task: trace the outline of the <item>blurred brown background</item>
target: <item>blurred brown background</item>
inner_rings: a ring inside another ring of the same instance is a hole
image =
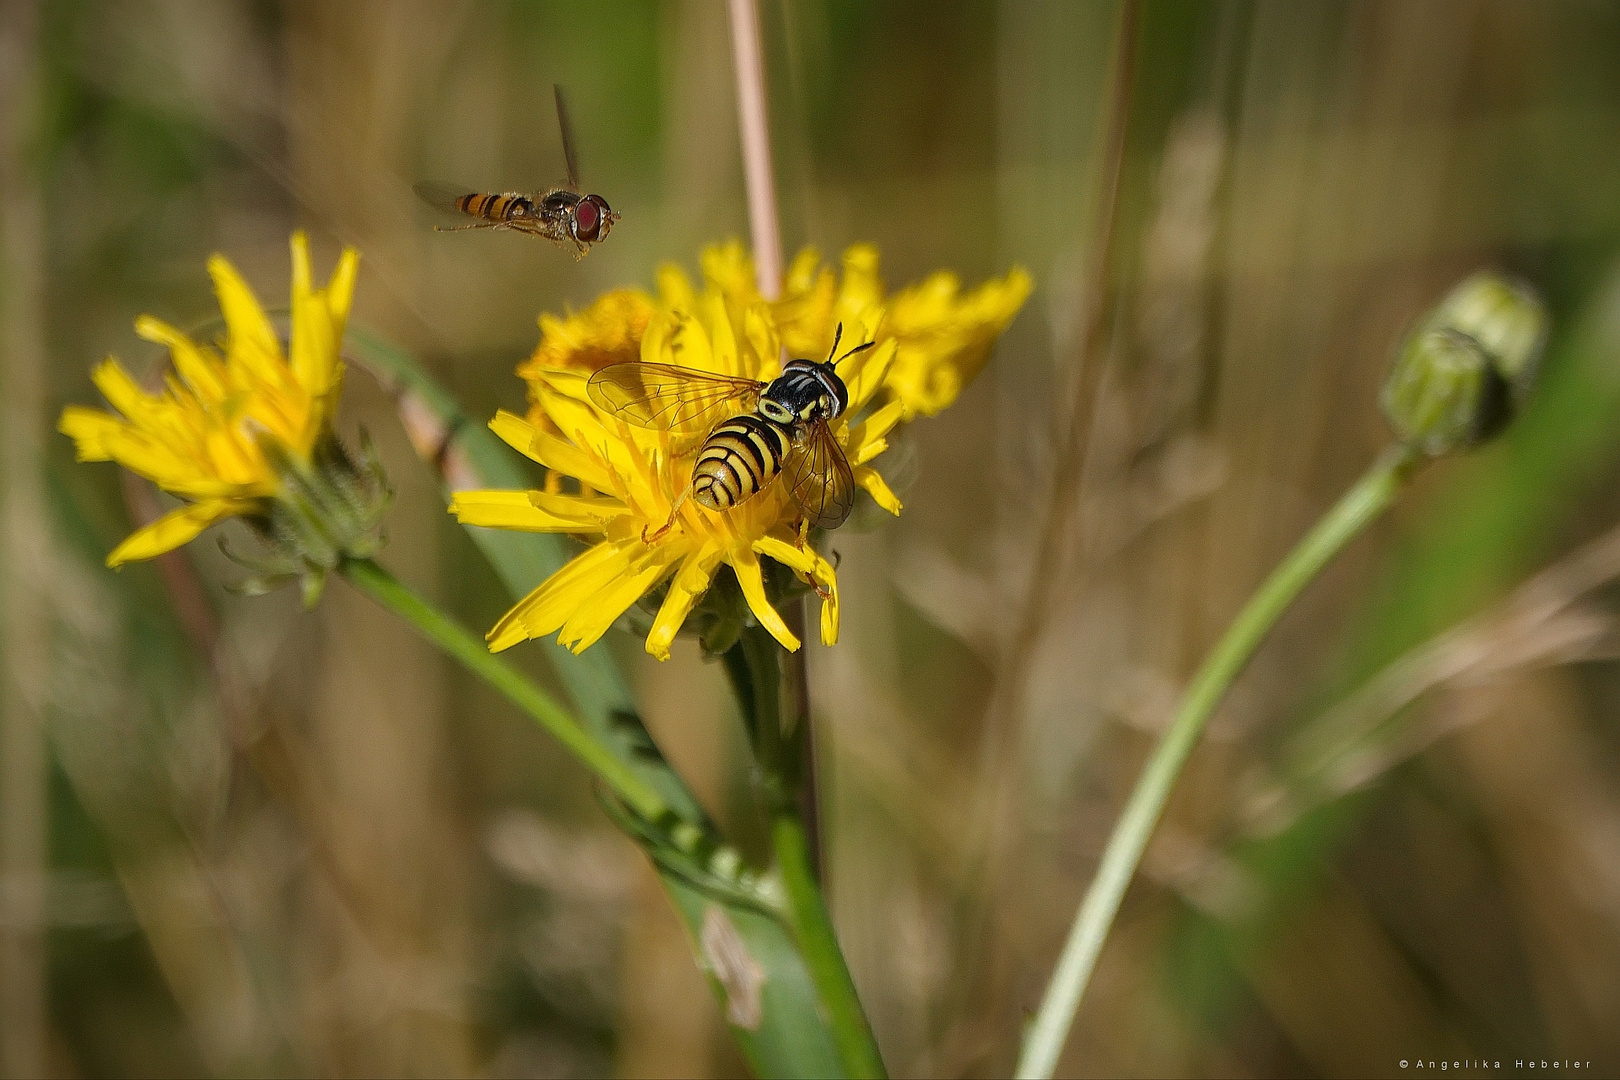
[[[947,266],[971,283],[1021,262],[1038,286],[986,374],[947,414],[916,424],[889,467],[905,516],[862,513],[839,533],[845,636],[809,657],[823,754],[833,913],[885,1055],[897,1076],[1005,1073],[1118,806],[1187,676],[1261,578],[1387,440],[1376,392],[1400,333],[1464,273],[1489,264],[1527,276],[1555,317],[1542,392],[1501,443],[1435,467],[1290,612],[1209,730],[1120,916],[1061,1069],[1084,1075],[1397,1075],[1404,1059],[1577,1059],[1620,1072],[1620,674],[1615,664],[1620,507],[1620,6],[1604,2],[1144,2],[1127,100],[1110,90],[1111,3],[766,0],[762,5],[787,245],[878,242],[891,288]],[[354,321],[416,352],[477,416],[524,401],[512,368],[536,344],[535,322],[746,229],[725,10],[720,2],[280,2],[265,0],[7,0],[0,10],[0,487],[4,689],[0,753],[0,1063],[8,1075],[703,1075],[742,1070],[667,902],[638,852],[605,823],[582,771],[511,710],[341,583],[310,613],[289,593],[244,600],[223,588],[240,575],[205,538],[171,563],[107,572],[100,560],[129,527],[126,493],[111,466],[77,467],[53,423],[63,403],[94,400],[87,369],[109,351],[142,369],[162,358],[130,330],[140,311],[189,327],[215,317],[203,260],[225,252],[273,307],[286,304],[288,232],[308,228],[323,275],[344,242],[365,255]],[[481,629],[509,600],[444,508],[375,383],[352,372],[343,426],[374,433],[399,493],[383,562]],[[620,634],[655,735],[741,845],[759,850],[741,738],[720,674],[685,640],[664,666]],[[409,190],[421,178],[495,191],[544,187],[562,176],[550,84],[569,88],[586,180],[625,220],[586,261],[518,235],[436,235]],[[1095,396],[1076,402],[1106,117],[1129,118]],[[1059,467],[1078,408],[1087,419],[1079,469]],[[547,649],[517,651],[545,679]]]

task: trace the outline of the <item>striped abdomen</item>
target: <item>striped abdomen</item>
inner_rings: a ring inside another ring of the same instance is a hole
[[[516,218],[532,216],[534,212],[534,204],[529,198],[517,194],[474,193],[461,196],[455,200],[456,209],[466,214],[496,222],[510,221]]]
[[[721,424],[711,432],[698,454],[692,478],[692,493],[697,502],[711,510],[722,511],[740,503],[756,494],[776,476],[790,447],[790,436],[786,429],[756,414],[743,414]]]

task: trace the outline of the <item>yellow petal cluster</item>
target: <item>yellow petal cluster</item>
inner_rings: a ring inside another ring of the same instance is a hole
[[[530,359],[518,368],[519,377],[529,378],[531,373],[562,367],[574,367],[593,371],[605,366],[639,358],[640,340],[655,309],[654,301],[642,290],[624,288],[605,293],[581,312],[562,319],[544,312],[538,317],[542,341]]]
[[[595,537],[597,542],[519,602],[487,635],[493,651],[552,634],[577,653],[595,642],[634,602],[667,582],[667,591],[646,643],[647,652],[667,660],[675,635],[724,563],[732,567],[754,617],[789,651],[801,644],[769,602],[760,558],[775,560],[814,584],[822,597],[820,635],[827,645],[837,640],[839,609],[835,569],[795,534],[800,515],[781,482],[723,513],[711,511],[684,496],[700,441],[631,427],[597,410],[585,391],[588,375],[608,363],[637,359],[765,382],[778,374],[784,345],[791,356],[826,357],[837,323],[844,324],[844,346],[875,340],[878,346],[853,356],[839,368],[850,392],[849,410],[831,426],[861,485],[883,509],[899,514],[901,503],[869,463],[887,448],[887,435],[901,420],[943,408],[983,363],[993,342],[1029,293],[1029,278],[1021,269],[961,300],[948,274],[885,301],[875,248],[862,244],[846,252],[841,280],[809,250],[795,260],[781,300],[767,303],[757,291],[753,262],[741,244],[732,242],[703,251],[701,288],[674,265],[658,270],[656,296],[627,289],[608,294],[568,319],[543,318],[541,347],[519,370],[530,386],[527,418],[501,411],[490,426],[509,444],[549,470],[547,491],[472,491],[456,494],[450,509],[465,524]],[[562,494],[560,477],[573,478],[579,494]],[[893,304],[907,312],[897,323]]]
[[[783,296],[775,309],[784,343],[795,356],[822,356],[830,346],[835,325],[860,320],[871,324],[876,341],[895,340],[898,352],[885,378],[885,391],[903,405],[908,420],[917,415],[935,415],[953,402],[987,362],[993,346],[1029,296],[1033,281],[1023,268],[1014,266],[1007,275],[963,295],[959,278],[949,271],[937,271],[921,282],[888,297],[879,270],[879,252],[871,244],[857,244],[844,251],[841,279],[821,263],[819,253],[808,248],[798,255],[785,278]]]
[[[208,263],[227,331],[219,348],[195,342],[174,327],[146,315],[136,321],[136,331],[142,338],[169,347],[174,366],[159,392],[148,392],[112,357],[94,369],[93,380],[115,412],[70,405],[62,415],[58,429],[74,439],[80,461],[115,461],[188,503],[128,537],[107,557],[108,566],[152,557],[188,542],[209,526],[229,516],[258,513],[280,486],[262,441],[273,440],[293,456],[306,462],[329,426],[341,385],[340,346],[358,269],[358,253],[346,248],[326,288],[312,288],[307,240],[301,232],[292,235],[291,336],[286,356],[265,312],[234,266],[217,254]]]
[[[1033,281],[1021,266],[964,294],[958,276],[943,270],[890,296],[881,277],[879,251],[871,244],[855,244],[844,252],[840,274],[824,264],[818,250],[807,247],[798,254],[785,277],[781,299],[766,306],[783,345],[793,357],[825,358],[837,324],[868,326],[873,341],[895,340],[898,353],[884,380],[884,394],[902,403],[905,419],[936,414],[952,403],[985,365],[995,343],[1028,298]],[[689,278],[674,266],[659,269],[657,296],[635,289],[611,290],[584,310],[563,318],[542,314],[540,347],[517,371],[533,388],[540,381],[538,373],[559,368],[594,371],[606,365],[640,358],[640,340],[654,311],[691,308],[697,297]],[[744,311],[761,302],[751,258],[741,243],[734,241],[706,248],[700,257],[704,283],[734,311]],[[529,420],[543,426],[547,421],[532,391]]]

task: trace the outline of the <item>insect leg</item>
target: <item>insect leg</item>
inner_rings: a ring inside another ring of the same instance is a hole
[[[646,525],[642,531],[642,539],[644,543],[651,544],[659,540],[671,530],[684,503],[691,489],[689,484],[683,491],[672,506],[670,515],[665,524],[649,535]]]
[[[823,587],[813,575],[796,570],[795,575],[809,584],[820,600],[827,601],[832,597],[832,591]],[[796,531],[796,546],[801,551],[807,550],[808,536],[811,525],[810,520],[801,514]]]

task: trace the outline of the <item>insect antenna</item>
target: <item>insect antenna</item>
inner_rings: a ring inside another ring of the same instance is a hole
[[[829,353],[828,363],[836,365],[856,354],[873,347],[877,342],[870,341],[849,350],[835,360],[833,358],[837,351],[842,335],[842,322],[836,325],[834,341]]]
[[[876,341],[870,341],[852,348],[845,353],[833,364],[840,363],[852,356],[871,348],[876,345]]]

